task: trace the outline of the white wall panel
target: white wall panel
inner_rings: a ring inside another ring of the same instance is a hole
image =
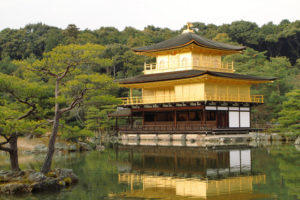
[[[251,109],[248,107],[240,107],[240,110],[243,111],[249,111]]]
[[[246,128],[250,127],[250,112],[240,112],[240,123],[241,127],[248,127]]]
[[[239,108],[240,107],[229,107],[229,110],[237,110],[238,112]]]
[[[219,106],[218,105],[217,110],[228,110],[228,107],[223,106]]]
[[[239,128],[239,112],[229,111],[229,127],[232,128]]]
[[[208,110],[217,110],[217,107],[215,106],[206,106],[205,109]]]

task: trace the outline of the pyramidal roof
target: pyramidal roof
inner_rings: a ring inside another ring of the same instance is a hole
[[[168,40],[155,44],[148,46],[138,48],[134,48],[133,51],[138,52],[152,52],[165,50],[169,50],[189,45],[193,43],[197,45],[198,46],[213,49],[233,51],[240,51],[245,49],[246,47],[242,46],[238,46],[232,45],[227,44],[211,40],[198,35],[192,32],[185,32],[181,34]]]

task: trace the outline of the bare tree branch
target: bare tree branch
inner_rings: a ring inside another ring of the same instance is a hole
[[[25,100],[23,100],[19,97],[12,91],[9,93],[19,102],[27,105],[31,107],[31,111],[30,109],[28,112],[21,116],[16,119],[19,120],[20,120],[25,118],[32,114],[36,109],[36,105],[32,103],[29,102],[27,97]]]
[[[8,137],[2,133],[0,133],[0,136],[4,137],[7,142],[8,143],[11,138],[12,137]],[[1,142],[0,145],[3,145]],[[5,143],[6,143],[6,142],[5,141]]]
[[[5,147],[2,146],[8,144],[11,138],[10,136],[9,139],[6,135],[2,134],[0,134],[0,136],[2,136],[7,140],[5,142],[1,142],[0,145],[0,150],[9,152],[9,151],[13,150],[12,149]]]
[[[19,102],[25,104],[29,106],[34,107],[35,105],[31,103],[30,104],[27,97],[25,100],[23,100],[19,97],[12,91],[9,93]]]
[[[81,101],[83,98],[85,94],[88,89],[86,88],[82,90],[78,96],[76,96],[72,103],[67,107],[60,110],[61,115],[62,114],[71,110],[77,106]]]
[[[65,77],[68,73],[70,71],[71,65],[68,65],[66,69],[62,74],[61,76],[58,76],[57,80],[59,81]]]
[[[0,150],[9,152],[13,150],[12,149],[0,146]]]
[[[8,141],[4,142],[2,142],[1,141],[0,146],[3,145],[8,144],[10,142]]]
[[[8,141],[11,139],[6,136],[7,135],[2,135],[1,133],[1,137],[2,136]]]
[[[28,112],[21,116],[16,119],[19,120],[20,120],[25,118],[32,114],[36,109],[36,107],[37,106],[33,105],[31,110],[28,111]]]
[[[48,69],[44,68],[39,68],[41,69],[28,69],[31,71],[36,71],[44,73],[54,77],[58,77],[56,76],[58,75],[52,72]]]

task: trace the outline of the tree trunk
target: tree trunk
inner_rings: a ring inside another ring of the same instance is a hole
[[[55,105],[55,113],[53,127],[49,142],[47,155],[46,156],[45,160],[41,169],[41,172],[45,174],[49,172],[51,168],[52,161],[55,149],[55,144],[56,138],[59,128],[59,122],[61,114],[60,115],[59,104],[60,103],[56,102]],[[57,102],[57,100],[59,92],[59,82],[57,79],[56,83],[55,94],[55,99]]]
[[[12,171],[20,171],[20,169],[18,159],[18,152],[17,141],[18,137],[15,132],[11,137],[9,141],[10,149],[9,153],[10,157],[10,159],[11,167]]]
[[[114,79],[116,76],[116,67],[115,64],[113,70],[114,68]]]

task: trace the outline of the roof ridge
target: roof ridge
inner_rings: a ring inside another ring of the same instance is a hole
[[[236,51],[240,51],[245,49],[247,47],[243,46],[238,46],[224,43],[209,39],[195,33],[187,32],[188,33],[183,33],[181,34],[164,41],[154,44],[147,46],[137,48],[133,48],[134,51],[139,52],[156,51],[160,51],[172,49],[182,47],[188,45],[194,41],[198,46],[206,47],[207,48],[223,50]]]

